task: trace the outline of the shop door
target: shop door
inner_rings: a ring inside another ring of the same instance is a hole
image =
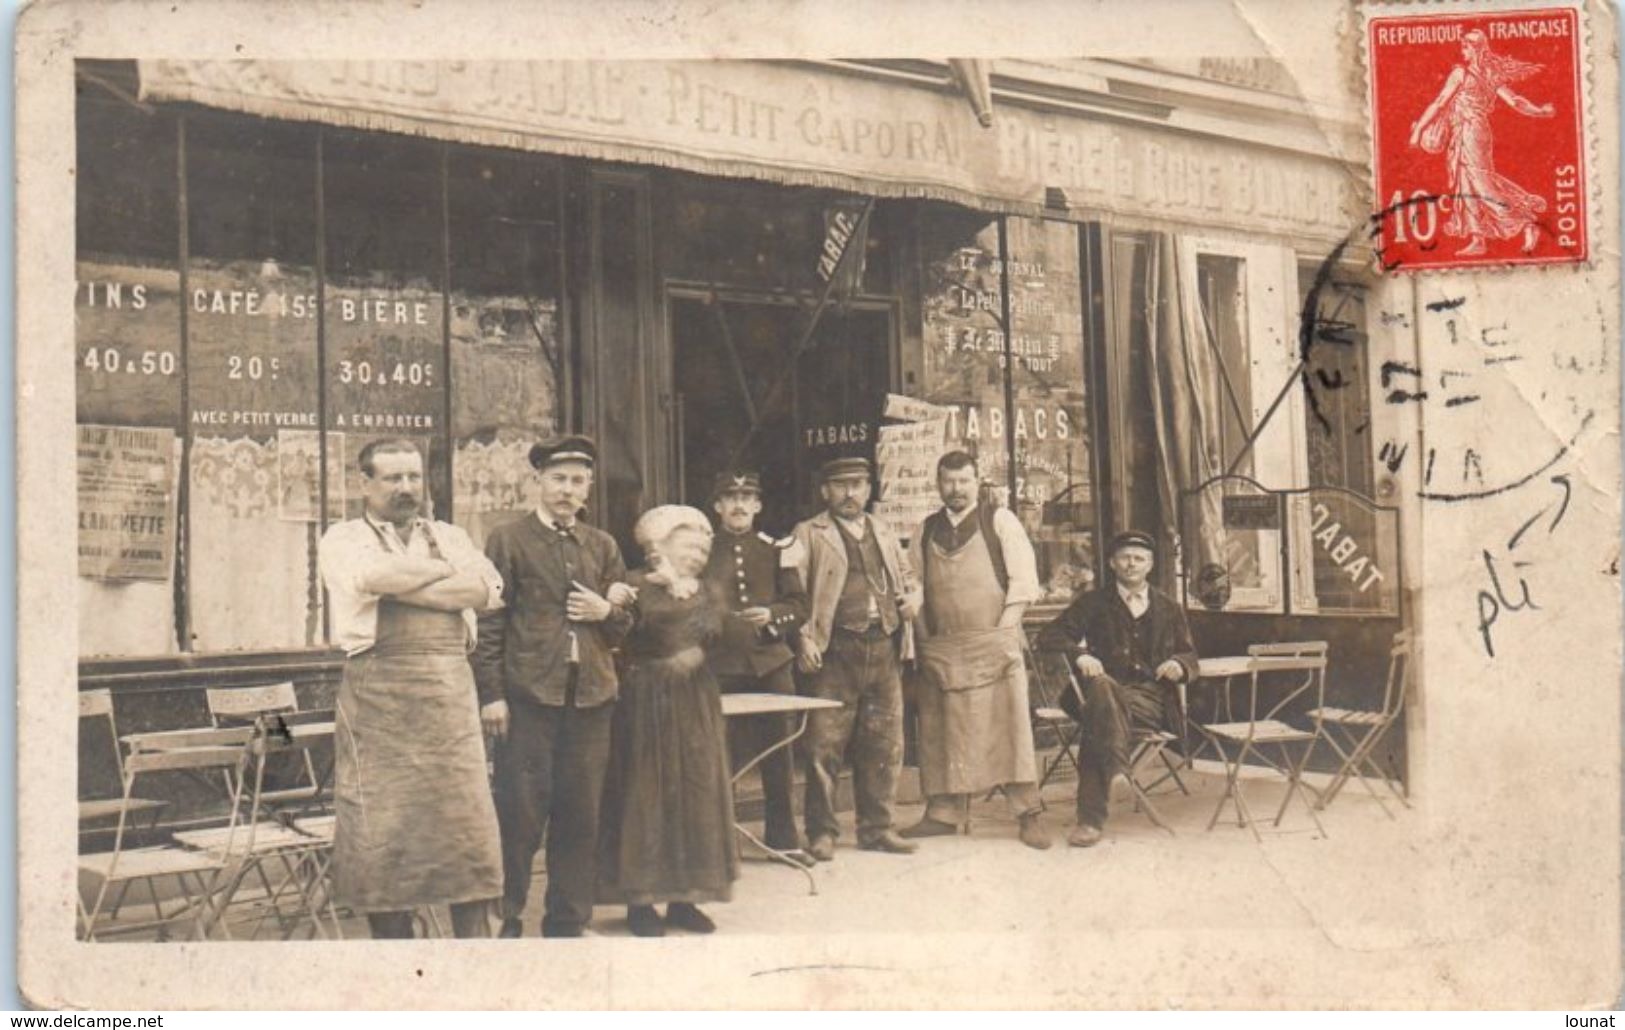
[[[808,319],[805,307],[784,300],[673,289],[668,292],[676,434],[676,476],[682,501],[710,512],[710,493],[715,474],[732,465],[758,470],[764,486],[764,509],[758,523],[767,533],[782,534],[819,507],[814,475],[821,462],[846,455],[873,458],[876,431],[891,382],[892,322],[890,308],[880,305],[825,310],[812,337],[798,358],[792,355]]]

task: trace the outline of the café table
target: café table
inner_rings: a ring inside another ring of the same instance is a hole
[[[741,766],[731,779],[735,788],[745,775],[774,753],[790,747],[805,733],[810,713],[816,710],[842,707],[842,702],[798,695],[769,693],[735,693],[721,695],[722,712],[728,718],[789,714],[797,716],[793,730],[783,738],[772,743]],[[817,895],[817,884],[811,870],[794,859],[784,850],[772,848],[736,819],[734,825],[738,832],[771,859],[797,870],[807,877],[810,894]]]

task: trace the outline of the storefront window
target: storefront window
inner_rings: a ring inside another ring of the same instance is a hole
[[[562,312],[561,236],[558,165],[555,161],[489,152],[458,153],[451,157],[448,183],[451,269],[450,319],[453,390],[452,405],[454,511],[456,519],[480,545],[492,527],[536,507],[535,483],[528,457],[531,443],[558,430],[560,385],[565,379],[565,339]]]
[[[400,434],[419,442],[427,461],[430,499],[437,517],[454,517],[479,539],[492,522],[530,508],[529,443],[556,430],[565,359],[558,161],[210,112],[177,116],[138,108],[86,78],[78,106],[76,354],[79,437],[80,641],[86,658],[319,647],[326,641],[315,549],[326,524],[361,513],[357,454],[368,440]],[[455,255],[451,307],[445,304],[449,255]],[[328,479],[319,476],[325,439]]]
[[[81,656],[170,653],[176,649],[176,589],[179,474],[181,455],[180,287],[177,220],[177,123],[171,116],[147,113],[84,84],[77,110],[77,258],[75,295],[77,419],[79,426],[79,645]]]
[[[447,430],[443,276],[445,252],[441,146],[426,141],[336,131],[326,135],[323,164],[326,220],[326,272],[325,313],[327,409],[325,415],[328,465],[343,468],[343,510],[347,518],[360,516],[363,506],[358,456],[368,442],[398,435],[415,441],[424,453],[428,499],[435,518],[446,518],[451,498]]]
[[[200,114],[187,120],[188,240],[188,380],[190,416],[189,545],[192,649],[207,651],[303,647],[321,643],[321,613],[315,556],[321,530],[318,509],[318,386],[314,127]]]
[[[1064,601],[1093,582],[1096,514],[1086,413],[1081,282],[1076,225],[1012,218],[1007,221],[1008,259],[1000,255],[997,217],[933,205],[921,217],[924,400],[946,411],[946,445],[976,452],[989,498],[1017,512],[1035,545],[1046,601]],[[1008,267],[1012,329],[1007,366],[1003,314],[1003,270]],[[920,490],[914,515],[924,516],[935,505],[931,493]],[[1010,475],[1011,441],[1015,452],[1015,476]]]

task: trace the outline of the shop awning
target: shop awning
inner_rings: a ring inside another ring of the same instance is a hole
[[[1001,104],[994,126],[982,127],[968,103],[949,84],[904,84],[792,61],[300,62],[143,60],[137,66],[144,100],[189,102],[264,116],[770,181],[888,197],[935,198],[984,209],[1038,216],[1060,195],[1070,209],[1330,241],[1342,239],[1355,223],[1354,182],[1336,162],[1136,125]]]

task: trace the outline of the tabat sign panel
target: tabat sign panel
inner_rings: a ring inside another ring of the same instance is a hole
[[[1589,255],[1578,12],[1566,7],[1535,11],[1371,19],[1368,35],[1376,204],[1373,229],[1383,266],[1393,271],[1585,261]]]

